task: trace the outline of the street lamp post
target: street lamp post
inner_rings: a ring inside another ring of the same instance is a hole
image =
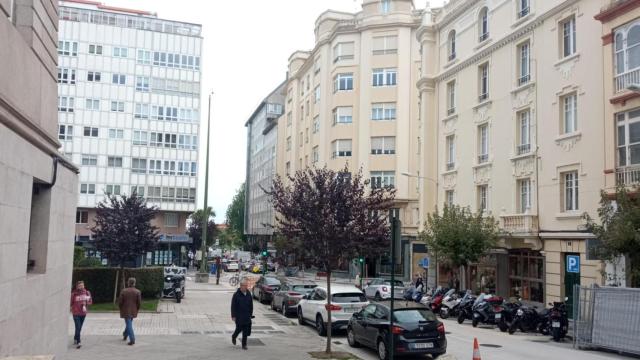
[[[203,219],[202,230],[201,260],[200,272],[196,273],[196,282],[204,283],[208,283],[209,279],[209,274],[206,268],[207,264],[206,258],[207,250],[206,244],[208,225],[209,218],[208,199],[208,185],[209,163],[209,149],[210,139],[211,117],[211,105],[213,92],[210,92],[208,100],[208,111],[207,128],[206,149],[205,172],[204,195],[204,213],[205,215]],[[215,270],[219,272],[220,268]]]

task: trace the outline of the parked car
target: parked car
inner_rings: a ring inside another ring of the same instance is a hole
[[[350,346],[357,347],[361,345],[372,348],[377,350],[379,359],[384,360],[389,359],[389,346],[392,335],[394,339],[395,354],[402,355],[421,355],[430,354],[434,359],[446,352],[447,346],[444,324],[440,322],[429,308],[421,304],[413,302],[396,302],[393,313],[394,319],[393,327],[389,330],[390,322],[390,309],[388,300],[367,305],[362,311],[354,313],[349,321],[347,329],[347,338]]]
[[[376,278],[369,281],[365,287],[364,286],[365,295],[370,298],[374,298],[377,302],[378,301],[391,298],[391,280],[387,279]],[[406,289],[403,282],[399,280],[395,280],[395,293],[394,295],[396,299],[403,299],[403,296]]]
[[[281,285],[281,281],[275,277],[269,276],[261,276],[259,280],[255,284],[252,290],[252,294],[254,298],[259,300],[260,303],[269,302],[272,300],[274,292],[278,291]]]
[[[297,306],[300,300],[303,296],[308,294],[318,285],[313,282],[309,281],[285,281],[281,286],[279,290],[273,294],[273,299],[271,303],[271,308],[276,311],[280,311],[285,316],[291,312],[295,312]]]
[[[227,272],[235,272],[239,271],[239,265],[237,261],[233,260],[229,261],[224,265],[224,270]]]
[[[332,330],[345,330],[353,313],[358,312],[365,306],[370,304],[363,292],[353,285],[340,285],[336,284],[331,286],[331,296]],[[326,334],[327,320],[327,288],[318,286],[307,295],[303,296],[299,302],[297,308],[297,313],[299,324],[302,325],[308,323],[314,324],[319,335],[323,336]]]

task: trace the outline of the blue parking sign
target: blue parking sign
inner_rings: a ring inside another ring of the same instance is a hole
[[[569,273],[579,273],[580,271],[580,256],[578,255],[567,255],[566,258],[566,271]]]
[[[425,268],[425,269],[429,267],[429,258],[427,257],[425,257],[421,259],[418,264],[420,267]]]

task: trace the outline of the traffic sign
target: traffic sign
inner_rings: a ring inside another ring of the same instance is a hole
[[[429,267],[429,258],[427,257],[423,257],[418,263],[419,266],[426,269],[427,268]]]
[[[567,255],[566,258],[566,271],[569,273],[579,273],[580,271],[580,256],[578,255]]]

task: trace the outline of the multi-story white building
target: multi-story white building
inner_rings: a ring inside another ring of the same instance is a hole
[[[106,6],[99,3],[77,0],[59,2],[60,20],[59,24],[58,81],[59,140],[63,144],[61,151],[80,167],[79,198],[76,219],[76,241],[89,246],[95,206],[108,195],[137,194],[145,197],[150,205],[158,206],[161,211],[153,223],[160,228],[162,246],[153,254],[148,254],[147,263],[165,264],[180,256],[180,247],[171,244],[187,245],[191,240],[185,235],[186,219],[196,208],[200,117],[201,55],[201,25],[158,19],[155,13]]]

